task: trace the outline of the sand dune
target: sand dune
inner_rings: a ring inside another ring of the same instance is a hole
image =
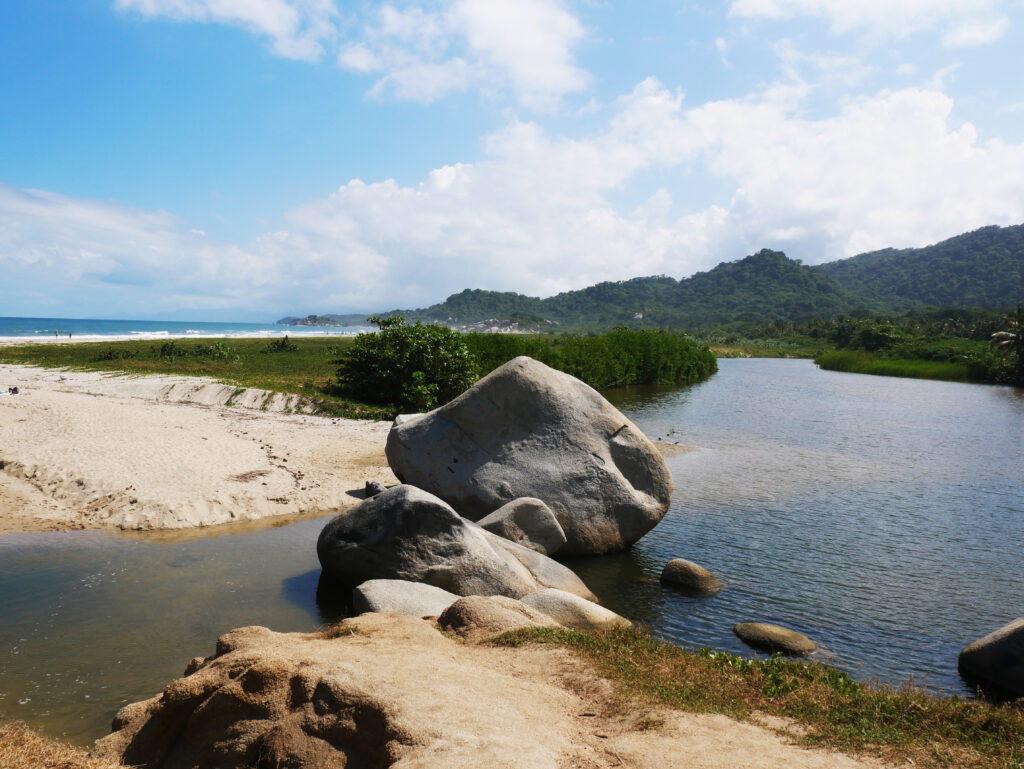
[[[18,385],[21,394],[0,396],[0,532],[109,526],[127,529],[177,529],[292,514],[326,514],[356,503],[367,480],[395,483],[382,452],[389,423],[326,418],[286,412],[302,407],[297,396],[282,396],[258,390],[241,391],[209,380],[184,377],[114,377],[97,373],[58,371],[19,366],[0,366],[0,386]]]

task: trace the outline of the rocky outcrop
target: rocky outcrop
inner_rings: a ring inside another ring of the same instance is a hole
[[[1013,698],[1024,697],[1024,618],[1020,618],[970,644],[961,651],[958,660],[959,673],[971,683],[977,685],[988,694]]]
[[[440,615],[438,622],[441,627],[454,633],[471,642],[478,642],[508,631],[528,627],[550,626],[559,627],[560,623],[548,616],[528,606],[521,601],[501,596],[484,597],[480,596],[470,596],[459,599],[451,605]]]
[[[506,539],[546,555],[554,555],[566,542],[566,536],[554,515],[544,502],[536,498],[524,497],[512,501],[476,522],[483,528]]]
[[[348,620],[325,634],[281,634],[258,626],[235,630],[218,640],[216,654],[202,662],[191,674],[171,683],[159,697],[129,705],[116,714],[112,734],[96,742],[96,756],[148,769],[220,769],[227,767],[291,768],[420,766],[443,767],[558,767],[565,744],[552,702],[561,702],[559,693],[517,678],[515,672],[484,664],[422,620],[391,615],[370,614]],[[495,712],[500,696],[500,718],[483,717]]]
[[[354,609],[357,614],[368,612],[393,613],[417,617],[437,617],[460,597],[435,586],[402,580],[376,579],[365,582],[354,589],[352,596]]]
[[[664,582],[677,585],[687,590],[704,593],[713,593],[721,590],[724,586],[722,582],[703,566],[681,558],[677,558],[668,562],[663,569],[660,580]]]
[[[390,489],[333,518],[323,529],[317,542],[317,553],[326,576],[339,585],[355,586],[371,579],[392,579],[426,583],[459,595],[502,595],[517,598],[547,587],[555,587],[589,599],[594,596],[572,571],[547,557],[488,532],[460,516],[447,504],[433,495],[409,485],[400,485]]]
[[[812,640],[800,633],[774,624],[749,622],[736,625],[733,629],[734,633],[745,643],[755,649],[771,652],[777,652],[797,656],[804,656],[816,650],[817,646]]]
[[[619,615],[591,601],[558,589],[545,589],[523,597],[520,602],[552,618],[562,625],[578,630],[601,630],[616,627],[631,627],[632,623]]]
[[[655,526],[668,510],[672,491],[671,476],[658,450],[634,425],[589,385],[527,357],[518,357],[495,370],[451,402],[427,414],[397,417],[389,435],[385,451],[392,469],[401,480],[436,494],[469,519],[478,520],[513,500],[524,496],[540,498],[550,507],[568,539],[560,554],[594,554],[623,549]]]

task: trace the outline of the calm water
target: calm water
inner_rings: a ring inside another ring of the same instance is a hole
[[[673,506],[662,523],[626,554],[570,561],[604,603],[682,644],[748,652],[731,634],[732,624],[748,620],[771,620],[799,629],[827,647],[823,658],[861,678],[896,683],[912,678],[945,693],[968,693],[956,674],[956,656],[964,644],[1024,614],[1024,472],[1024,392],[1004,388],[825,373],[805,361],[723,360],[720,373],[707,383],[684,389],[634,389],[612,393],[611,398],[651,436],[700,448],[668,460],[677,486]],[[0,712],[84,743],[105,733],[119,705],[155,694],[195,656],[211,653],[217,635],[237,625],[262,624],[280,630],[308,630],[337,617],[338,608],[317,599],[316,539],[325,518],[272,527],[235,529],[215,537],[128,537],[88,532],[0,537]],[[690,598],[656,582],[663,563],[676,556],[703,563],[725,579],[728,587],[713,598]]]

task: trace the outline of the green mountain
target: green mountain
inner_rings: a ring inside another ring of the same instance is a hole
[[[899,312],[923,306],[947,307],[1006,308],[1024,300],[1024,224],[1002,228],[995,226],[985,227],[924,248],[910,249],[886,249],[820,265],[816,269],[835,280],[850,293],[887,306],[889,310]]]
[[[542,299],[515,293],[467,289],[429,307],[413,310],[393,310],[385,315],[401,314],[412,320],[444,323],[458,328],[538,330],[565,329],[606,329],[614,326],[698,329],[739,321],[760,322],[777,320],[798,321],[843,314],[896,313],[925,306],[1006,308],[1024,300],[1024,225],[1009,227],[986,227],[924,248],[878,251],[812,267],[768,249],[681,280],[661,275],[604,283]],[[365,315],[329,315],[279,321],[309,325],[312,318],[339,325],[363,325]]]

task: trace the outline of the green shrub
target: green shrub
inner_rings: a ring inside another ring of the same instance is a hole
[[[298,350],[298,346],[289,340],[287,333],[282,339],[273,340],[267,344],[266,348],[261,352],[270,354],[279,353],[294,352]]]
[[[457,396],[475,381],[478,374],[476,362],[459,333],[443,326],[418,323],[407,325],[403,316],[382,317],[372,316],[368,319],[379,327],[378,332],[360,334],[339,360],[338,376],[341,389],[352,397],[365,402],[421,411],[431,409]]]

